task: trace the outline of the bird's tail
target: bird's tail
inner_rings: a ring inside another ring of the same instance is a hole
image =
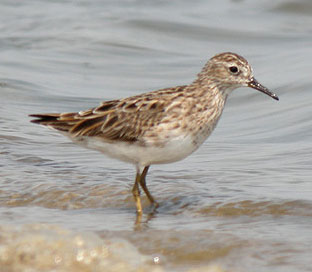
[[[76,124],[78,120],[75,117],[74,119],[75,113],[61,113],[63,114],[55,113],[48,113],[44,114],[32,114],[28,116],[32,117],[37,118],[30,121],[33,123],[43,125],[60,131],[67,132]]]

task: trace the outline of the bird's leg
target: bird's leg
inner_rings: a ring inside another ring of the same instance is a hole
[[[146,185],[146,178],[145,180],[149,167],[150,166],[146,166],[142,172],[141,176],[140,177],[139,182],[146,195],[151,203],[156,208],[160,205],[155,201],[153,197],[149,191]]]
[[[137,213],[138,215],[142,215],[142,207],[140,197],[139,183],[140,183],[141,176],[138,170],[137,172],[134,185],[132,189],[132,192],[136,203]]]

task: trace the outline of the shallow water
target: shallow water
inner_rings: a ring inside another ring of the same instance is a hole
[[[0,118],[0,271],[243,271],[311,271],[312,217],[311,99],[312,7],[310,1],[191,1],[7,1],[0,2],[0,91],[1,97]],[[279,103],[251,89],[239,89],[232,94],[216,130],[197,152],[183,161],[172,164],[151,167],[147,181],[151,191],[161,205],[155,214],[149,214],[148,203],[144,197],[145,214],[140,225],[136,225],[135,206],[130,192],[135,172],[132,166],[106,158],[101,154],[77,146],[58,133],[30,123],[27,114],[42,112],[76,111],[98,105],[101,100],[124,97],[156,89],[190,83],[210,56],[223,51],[233,51],[245,56],[253,66],[256,78],[279,95]]]

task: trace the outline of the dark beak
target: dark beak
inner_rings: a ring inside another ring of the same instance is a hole
[[[250,87],[262,92],[268,95],[274,99],[277,100],[279,100],[278,96],[270,91],[270,90],[265,87],[259,83],[256,79],[252,78],[252,80],[248,83],[248,87]]]

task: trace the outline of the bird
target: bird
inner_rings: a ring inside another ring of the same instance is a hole
[[[35,118],[31,122],[52,128],[67,136],[75,143],[90,149],[99,151],[112,158],[134,165],[136,169],[136,175],[132,189],[132,193],[135,201],[137,214],[142,216],[143,212],[140,195],[142,189],[155,210],[159,205],[148,189],[146,182],[146,177],[150,166],[154,164],[166,164],[182,160],[198,149],[213,131],[220,118],[229,94],[235,89],[242,87],[249,87],[265,94],[278,101],[278,96],[262,85],[255,79],[252,68],[245,58],[235,53],[225,52],[213,56],[204,66],[193,82],[188,85],[184,85],[162,89],[125,98],[102,102],[99,106],[78,112],[58,113],[30,114],[29,116]]]

